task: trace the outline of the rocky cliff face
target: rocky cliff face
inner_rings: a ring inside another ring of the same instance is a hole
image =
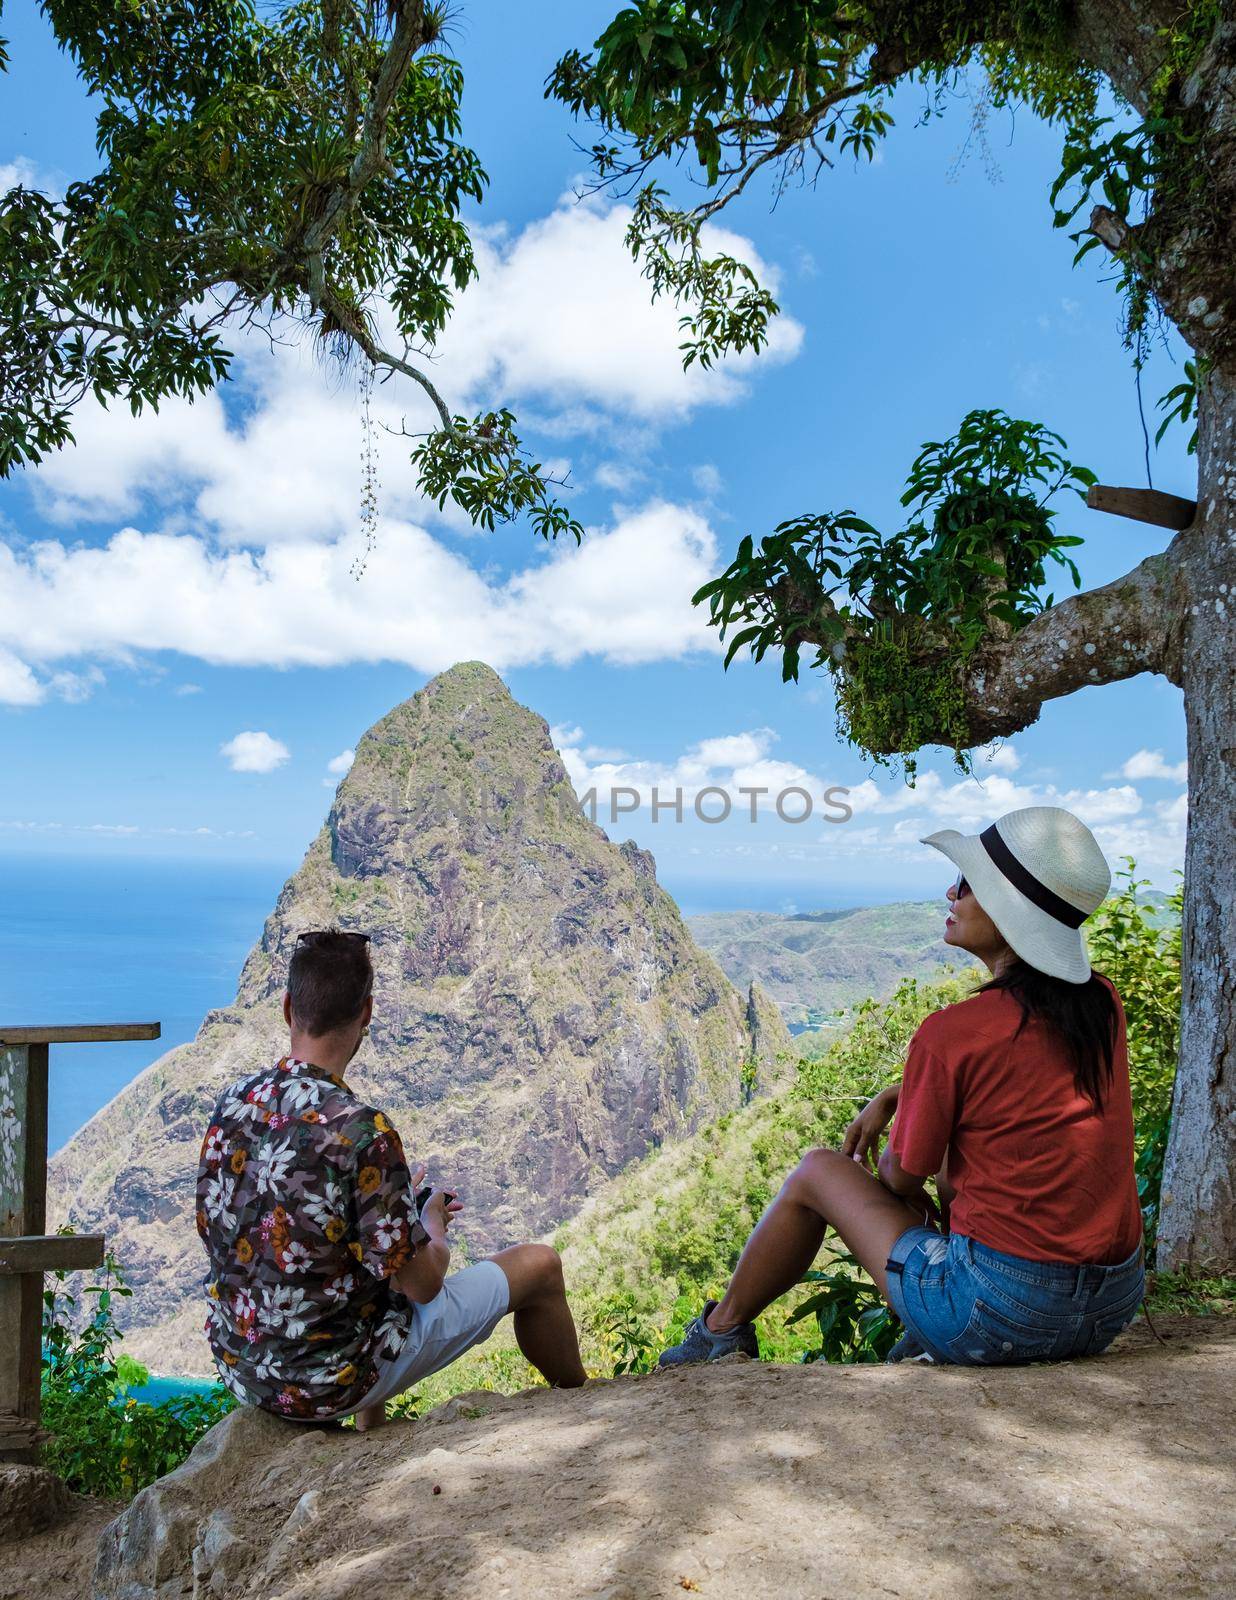
[[[582,813],[543,718],[516,703],[490,667],[469,661],[438,676],[366,733],[322,829],[286,886],[243,968],[234,1006],[208,1014],[195,1040],[158,1060],[80,1132],[52,1164],[53,1212],[106,1232],[137,1292],[129,1305],[134,1351],[164,1371],[207,1370],[199,1307],[205,1259],[192,1222],[192,1185],[209,1108],[223,1084],[285,1048],[280,1002],[297,933],[331,924],[370,932],[377,977],[372,1037],[348,1071],[349,1082],[393,1117],[412,1160],[429,1162],[432,1177],[457,1184],[468,1203],[462,1235],[473,1256],[547,1229],[570,1214],[585,1195],[651,1146],[680,1136],[742,1100],[743,1063],[754,1057],[766,1077],[789,1040],[776,1010],[756,989],[742,995],[692,941],[673,901],[656,882],[653,857],[630,842],[617,847]]]

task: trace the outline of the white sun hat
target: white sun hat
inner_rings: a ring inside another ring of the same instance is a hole
[[[1111,870],[1091,830],[1077,816],[1059,807],[1037,806],[1010,811],[976,836],[945,829],[920,840],[940,851],[960,869],[979,904],[1017,955],[1040,971],[1072,983],[1086,983],[1091,972],[1080,925],[1101,905],[1111,886]]]

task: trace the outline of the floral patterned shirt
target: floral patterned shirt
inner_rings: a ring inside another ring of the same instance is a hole
[[[416,1215],[410,1175],[398,1134],[385,1115],[365,1105],[340,1077],[297,1058],[287,1057],[226,1087],[217,1101],[201,1149],[196,1192],[196,1222],[208,1253],[206,1332],[222,1382],[240,1402],[294,1417],[318,1417],[344,1413],[358,1408],[377,1377],[377,1356],[397,1353],[408,1333],[412,1305],[389,1280],[429,1237]]]

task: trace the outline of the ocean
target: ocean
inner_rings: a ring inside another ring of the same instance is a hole
[[[240,968],[294,864],[19,856],[0,857],[0,1023],[25,1025],[158,1020],[163,1036],[154,1041],[53,1046],[50,1053],[49,1153],[53,1153],[157,1056],[194,1036],[206,1012],[233,1000]]]
[[[125,1391],[125,1397],[152,1405],[160,1405],[169,1401],[197,1396],[222,1397],[228,1393],[222,1384],[199,1380],[171,1377],[160,1377],[152,1375],[148,1383],[135,1386]]]
[[[0,857],[0,1024],[160,1021],[163,1035],[156,1041],[54,1046],[51,1053],[49,1153],[54,1152],[146,1066],[173,1046],[193,1038],[207,1010],[232,1002],[242,961],[257,938],[283,884],[298,864],[23,855]],[[754,909],[784,909],[781,891],[691,880],[677,886],[683,914],[733,908],[736,901]],[[818,895],[818,904],[831,906],[834,896]],[[851,898],[836,897],[837,905],[855,903]]]

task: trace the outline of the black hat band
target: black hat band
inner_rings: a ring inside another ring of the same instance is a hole
[[[1079,928],[1086,919],[1087,913],[1081,911],[1058,895],[1033,875],[1013,854],[993,824],[979,834],[979,838],[992,862],[1005,878],[1030,901],[1053,918],[1074,929]]]

